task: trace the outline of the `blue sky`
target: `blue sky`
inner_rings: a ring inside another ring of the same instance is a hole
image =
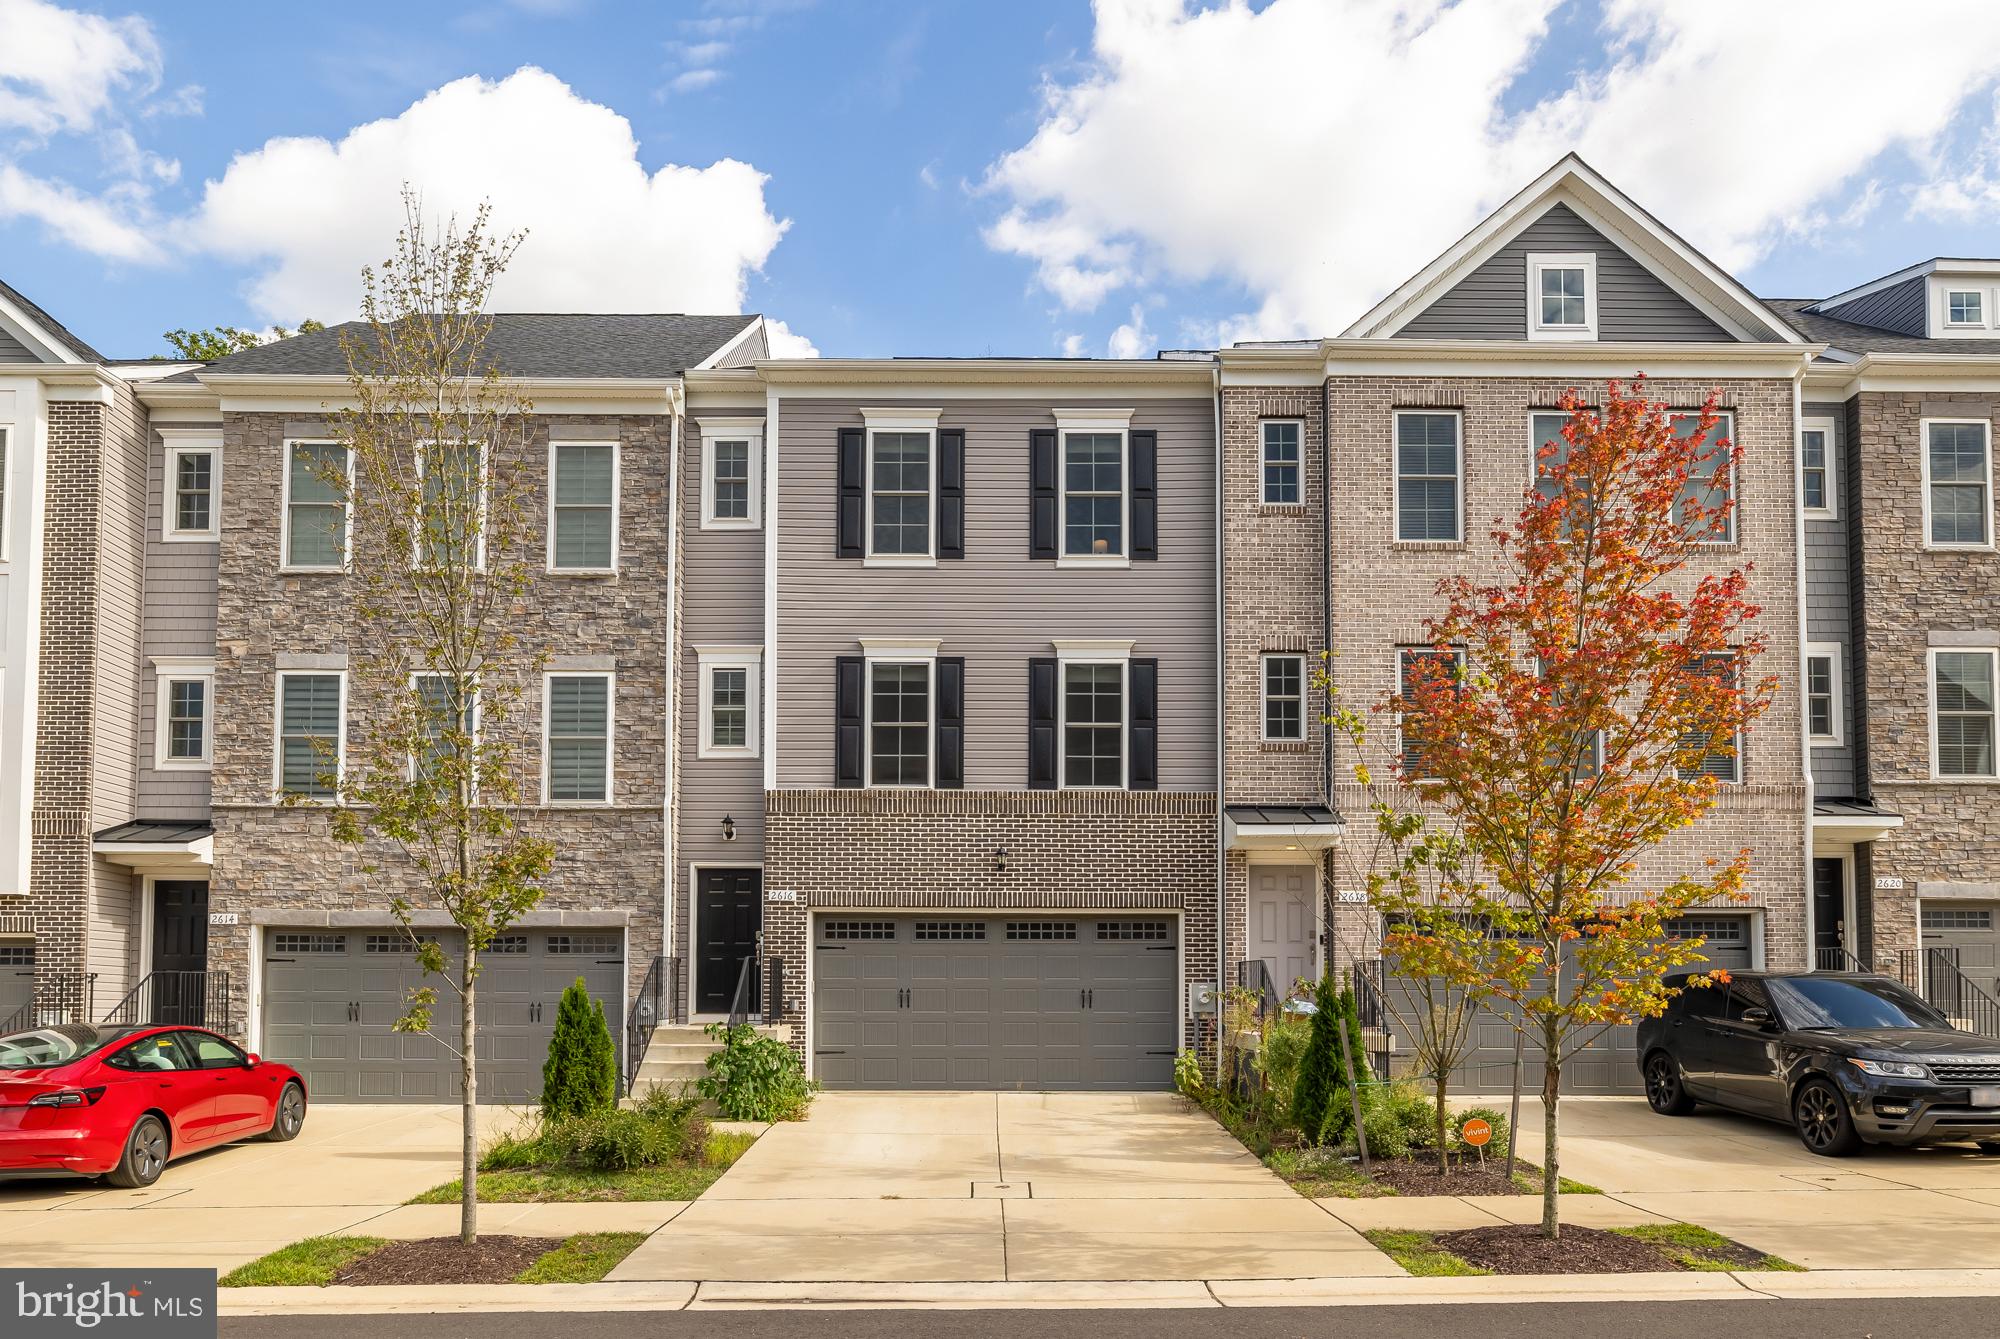
[[[1756,8],[1637,0],[1292,0],[1200,6],[1175,0],[921,4],[860,0],[516,0],[512,3],[160,4],[0,0],[0,274],[113,357],[156,353],[167,328],[348,315],[359,264],[385,250],[404,178],[441,210],[491,198],[501,222],[531,227],[505,305],[521,308],[763,310],[825,354],[1149,354],[1156,346],[1333,332],[1571,147],[1763,294],[1819,295],[1935,254],[2000,255],[2000,6],[1761,2]]]

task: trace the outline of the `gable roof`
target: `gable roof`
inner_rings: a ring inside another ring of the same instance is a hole
[[[1629,198],[1575,154],[1571,152],[1486,217],[1426,267],[1389,294],[1343,332],[1342,338],[1381,338],[1391,336],[1555,204],[1565,204],[1598,231],[1633,256],[1700,311],[1737,338],[1746,341],[1804,343],[1804,339],[1741,284]]]
[[[43,309],[12,287],[0,280],[0,332],[8,332],[13,327],[20,327],[14,333],[40,337],[36,341],[59,355],[51,361],[103,364],[107,359],[59,323]]]
[[[493,366],[504,375],[525,378],[669,378],[697,367],[763,322],[758,315],[535,313],[496,313],[484,348]],[[266,344],[218,360],[196,375],[345,376],[350,369],[341,344],[343,334],[363,338],[371,328],[364,322],[353,321]]]

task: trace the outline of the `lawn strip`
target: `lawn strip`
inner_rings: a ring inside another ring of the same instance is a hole
[[[236,1268],[217,1280],[220,1287],[329,1286],[340,1272],[389,1244],[387,1239],[369,1236],[320,1236],[295,1242]]]

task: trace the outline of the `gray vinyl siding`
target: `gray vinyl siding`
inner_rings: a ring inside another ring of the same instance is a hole
[[[218,548],[215,543],[165,542],[161,539],[165,489],[165,445],[156,432],[151,437],[147,504],[145,509],[146,575],[143,625],[144,657],[140,686],[138,816],[143,819],[206,818],[210,803],[210,775],[207,771],[155,770],[154,765],[157,678],[152,661],[155,656],[212,657],[216,654],[216,628]],[[215,505],[227,507],[234,499],[218,487]],[[221,480],[227,480],[229,461],[221,461]]]
[[[88,969],[96,978],[91,984],[93,1017],[101,1018],[110,1012],[138,980],[139,920],[142,908],[141,876],[127,868],[93,856],[86,947]]]
[[[129,388],[118,387],[102,418],[104,435],[99,452],[95,674],[91,820],[94,827],[110,826],[134,818],[141,669],[140,618],[143,600],[145,539],[143,529],[150,433],[145,411]]]
[[[1841,683],[1843,698],[1840,709],[1845,726],[1840,746],[1815,746],[1810,750],[1813,778],[1820,795],[1832,797],[1854,797],[1856,780],[1853,743],[1857,720],[1852,684],[1855,676],[1848,524],[1849,506],[1845,493],[1852,470],[1843,405],[1810,402],[1803,406],[1803,419],[1830,419],[1834,434],[1828,450],[1835,477],[1831,483],[1837,500],[1837,519],[1804,519],[1807,640],[1837,644],[1842,648]]]
[[[1827,315],[1845,321],[1891,331],[1914,337],[1923,337],[1927,334],[1926,278],[1919,276],[1835,306],[1823,305],[1820,309]]]
[[[35,354],[8,331],[0,328],[0,364],[13,363],[32,363],[40,361]]]
[[[1735,338],[1564,204],[1551,207],[1398,331],[1396,337],[1447,339],[1527,339],[1527,256],[1532,252],[1591,252],[1596,256],[1598,330],[1601,341],[1644,340],[1730,342]]]
[[[942,638],[939,655],[967,658],[966,788],[1023,790],[1027,776],[1028,660],[1053,655],[1052,638],[1131,638],[1134,657],[1159,657],[1159,760],[1161,789],[1208,789],[1215,786],[1214,430],[1211,400],[1137,400],[1132,429],[1158,431],[1159,559],[1116,570],[1081,570],[1030,559],[1030,430],[1055,427],[1051,406],[1134,405],[1134,400],[1056,392],[1046,399],[946,401],[868,395],[849,400],[787,398],[781,409],[779,458],[778,781],[784,788],[833,785],[835,656],[860,653],[859,637]],[[837,429],[863,425],[859,404],[943,408],[940,426],[966,431],[966,557],[929,568],[866,568],[860,559],[836,559]]]

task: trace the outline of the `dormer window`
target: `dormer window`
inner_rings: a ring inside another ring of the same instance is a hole
[[[1561,254],[1531,254],[1528,258],[1527,326],[1529,339],[1556,340],[1593,340],[1597,338],[1597,310],[1594,253],[1565,253]]]
[[[1980,289],[1968,290],[1950,290],[1947,294],[1947,324],[1953,326],[1966,326],[1981,327],[1985,325],[1983,293]]]

